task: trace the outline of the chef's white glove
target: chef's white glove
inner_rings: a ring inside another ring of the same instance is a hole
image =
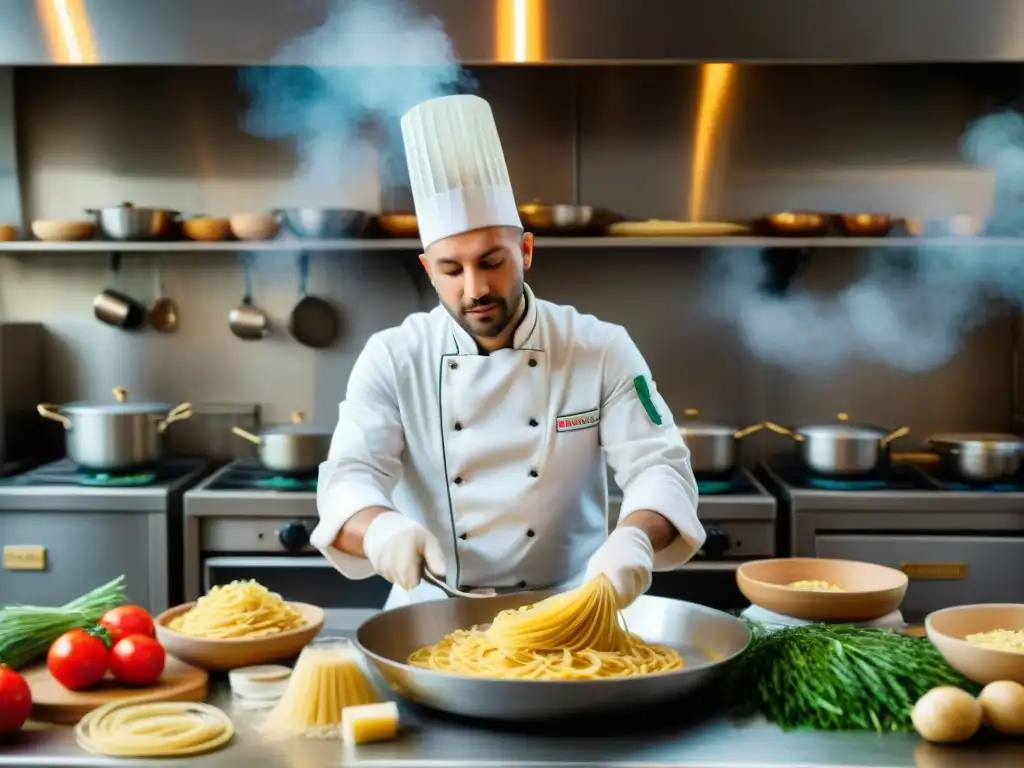
[[[648,590],[651,586],[654,563],[654,551],[653,546],[647,534],[636,526],[621,526],[613,530],[605,541],[590,558],[585,575],[585,583],[602,573],[606,575],[614,587],[618,596],[620,608],[624,608],[634,602],[636,598]]]
[[[446,569],[444,554],[438,539],[421,525],[396,512],[385,512],[376,517],[369,525],[364,536],[363,547],[367,559],[378,574],[392,583],[407,590],[413,589],[421,581],[424,564],[436,575],[443,577]]]

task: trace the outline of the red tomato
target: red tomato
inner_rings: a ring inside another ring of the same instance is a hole
[[[0,664],[0,734],[11,733],[20,729],[27,719],[30,713],[32,704],[30,688],[22,676],[8,667]]]
[[[59,637],[50,647],[47,657],[47,666],[53,677],[62,685],[71,690],[80,690],[99,682],[105,675],[108,665],[108,648],[104,630],[98,629],[90,631],[74,629]]]
[[[164,649],[158,641],[145,635],[129,635],[116,643],[111,651],[109,662],[112,673],[119,681],[132,685],[151,685],[157,682],[165,666],[166,656]]]
[[[125,605],[110,610],[100,619],[99,624],[108,631],[114,644],[126,636],[138,634],[152,637],[156,637],[154,622],[149,613],[143,608],[133,605]]]

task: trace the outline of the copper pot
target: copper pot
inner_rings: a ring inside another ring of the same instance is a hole
[[[844,234],[851,237],[884,237],[891,231],[895,223],[893,218],[885,214],[843,214],[838,217],[839,225]]]
[[[408,212],[392,212],[378,215],[376,221],[379,227],[388,235],[395,238],[419,238],[418,222],[415,214]]]
[[[763,234],[774,236],[793,237],[800,237],[821,236],[827,233],[833,221],[833,216],[829,214],[810,212],[778,212],[764,216],[756,222],[755,227]]]

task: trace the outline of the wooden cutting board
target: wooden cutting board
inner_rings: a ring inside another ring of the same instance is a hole
[[[207,698],[209,674],[205,671],[187,664],[171,656],[167,656],[164,672],[156,685],[142,688],[125,687],[109,676],[95,687],[84,691],[72,691],[65,688],[53,678],[45,664],[31,666],[20,672],[30,687],[33,703],[31,718],[36,721],[64,724],[74,724],[91,711],[112,701],[146,695],[158,695],[162,701],[203,701]]]

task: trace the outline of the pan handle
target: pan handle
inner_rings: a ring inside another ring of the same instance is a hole
[[[189,402],[184,402],[172,409],[162,420],[157,423],[158,432],[163,433],[169,425],[175,422],[188,419],[193,415],[192,410],[192,404]]]
[[[804,440],[803,436],[796,433],[771,421],[767,421],[763,423],[763,427],[777,434],[788,437],[799,442]]]
[[[37,405],[37,412],[42,417],[62,424],[65,429],[72,429],[72,421],[67,417],[59,412],[59,406],[51,404],[42,403]]]
[[[904,426],[897,429],[880,439],[881,446],[886,446],[893,441],[907,435],[911,431],[909,427]]]
[[[299,258],[299,287],[300,301],[307,296],[309,272],[309,254],[303,250]]]
[[[258,446],[262,444],[261,438],[237,426],[232,428],[232,433]]]
[[[765,423],[758,423],[736,431],[734,434],[734,439],[740,440],[765,428]]]

